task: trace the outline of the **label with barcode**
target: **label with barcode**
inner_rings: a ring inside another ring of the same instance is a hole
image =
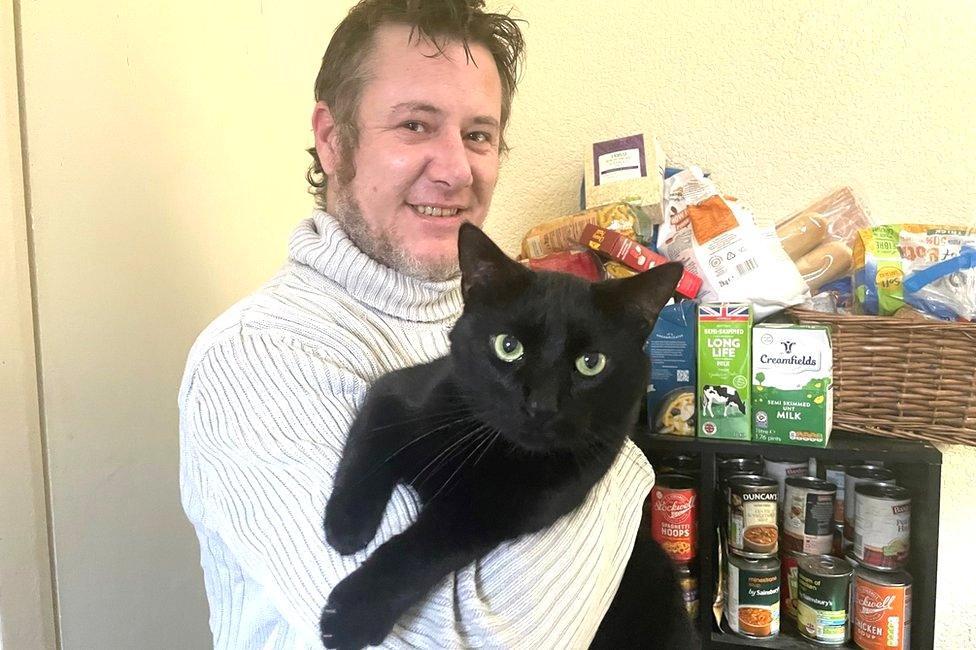
[[[746,274],[758,268],[758,265],[755,259],[750,259],[736,266],[737,274],[741,276]]]

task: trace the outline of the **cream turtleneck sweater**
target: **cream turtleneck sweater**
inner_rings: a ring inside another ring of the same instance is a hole
[[[331,589],[381,543],[409,526],[419,509],[414,494],[402,486],[396,489],[375,539],[363,552],[343,558],[324,542],[322,517],[347,432],[371,382],[387,371],[437,358],[449,351],[448,333],[463,306],[457,279],[435,284],[407,277],[372,260],[354,246],[332,217],[318,210],[291,237],[288,263],[267,285],[217,318],[199,337],[191,351],[179,393],[182,504],[198,535],[215,649],[320,648],[317,620]],[[644,496],[653,484],[653,472],[640,453],[630,443],[581,507],[544,531],[504,544],[474,564],[444,579],[430,595],[399,622],[383,645],[389,648],[586,648],[606,612],[632,548]]]

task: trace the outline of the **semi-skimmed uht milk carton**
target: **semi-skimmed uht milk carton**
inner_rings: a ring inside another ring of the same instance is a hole
[[[753,328],[752,437],[754,441],[818,447],[825,447],[828,443],[832,425],[833,392],[832,377],[832,350],[829,329],[822,325],[760,324]]]
[[[700,305],[698,316],[698,436],[703,437],[742,440],[750,440],[750,397],[751,379],[750,366],[751,358],[750,349],[752,318],[751,304],[746,303],[709,303]]]

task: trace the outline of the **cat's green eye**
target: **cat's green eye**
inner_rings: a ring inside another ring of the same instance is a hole
[[[522,343],[515,337],[509,334],[498,334],[491,337],[491,341],[495,354],[502,360],[508,362],[512,362],[516,361],[522,357],[524,350]]]
[[[601,353],[586,353],[577,358],[576,363],[576,368],[583,376],[594,376],[602,372],[606,364],[606,357]]]

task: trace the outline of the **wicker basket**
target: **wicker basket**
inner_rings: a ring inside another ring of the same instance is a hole
[[[834,367],[834,425],[841,429],[883,436],[972,445],[976,445],[976,324],[909,320],[885,317],[838,315],[791,308],[788,312],[798,323],[830,325],[832,332]]]

